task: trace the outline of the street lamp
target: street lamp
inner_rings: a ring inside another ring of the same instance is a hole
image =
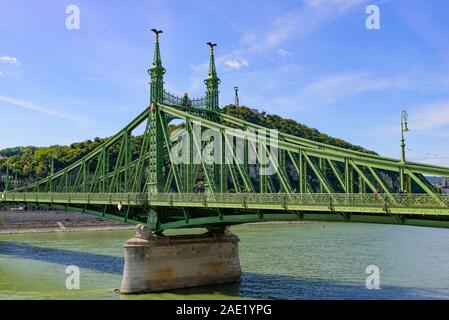
[[[403,111],[401,115],[401,153],[402,159],[401,157],[403,164],[405,161],[405,142],[404,133],[410,131],[408,127],[407,121],[408,117],[408,113],[405,111]]]

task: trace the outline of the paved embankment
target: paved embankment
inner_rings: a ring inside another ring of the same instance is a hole
[[[48,210],[33,210],[31,211],[0,211],[0,234],[17,233],[44,232],[67,232],[76,231],[99,230],[128,229],[132,229],[133,226],[118,222],[109,220],[102,218],[79,213],[60,211]]]

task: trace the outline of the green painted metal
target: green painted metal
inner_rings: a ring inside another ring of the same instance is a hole
[[[406,111],[403,111],[401,115],[401,159],[404,164],[405,162],[405,140],[404,133],[409,131],[407,122],[408,118],[408,115]]]
[[[219,111],[219,85],[221,81],[217,75],[215,63],[214,52],[214,48],[217,44],[209,42],[207,43],[210,48],[210,61],[208,74],[208,78],[204,81],[207,89],[206,94],[206,108],[211,111]]]
[[[161,31],[155,30],[155,46],[152,67],[148,70],[150,77],[150,105],[128,125],[92,152],[59,172],[52,171],[47,178],[23,187],[11,186],[8,171],[5,191],[1,195],[1,204],[21,203],[75,208],[83,212],[112,217],[130,223],[146,223],[157,233],[169,228],[190,227],[220,227],[239,223],[275,220],[321,219],[391,223],[405,223],[438,226],[449,226],[449,196],[443,195],[425,179],[424,175],[449,177],[449,168],[405,161],[405,155],[398,160],[332,146],[279,132],[276,140],[270,140],[260,134],[268,129],[226,114],[219,109],[219,79],[216,71],[214,51],[216,44],[209,43],[210,59],[205,98],[191,99],[186,93],[182,99],[164,90],[164,74],[159,45]],[[180,146],[183,137],[187,137],[187,143],[181,147],[183,163],[177,162],[176,148]],[[219,147],[201,157],[206,146],[217,143]],[[175,119],[182,124],[179,131],[173,131],[172,123]],[[134,134],[135,129],[143,126],[143,133]],[[265,174],[269,166],[274,171],[270,174]],[[405,122],[401,122],[402,132],[406,127]],[[218,164],[212,158],[222,160]],[[272,150],[279,150],[275,156]]]
[[[150,150],[148,186],[148,190],[153,193],[162,192],[161,188],[163,180],[163,175],[164,161],[163,156],[162,125],[159,119],[158,104],[163,101],[164,89],[164,84],[163,77],[165,73],[165,69],[163,68],[160,54],[159,41],[159,35],[162,31],[153,30],[156,37],[153,64],[149,71],[151,78],[150,88],[151,92],[150,104],[150,111],[148,120],[150,129],[149,136]]]

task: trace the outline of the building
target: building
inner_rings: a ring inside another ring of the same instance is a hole
[[[449,178],[442,178],[442,183],[441,183],[443,188],[449,188]]]
[[[449,178],[440,177],[430,176],[426,176],[426,178],[431,184],[439,189],[445,194],[449,194]]]
[[[441,185],[443,193],[448,194],[449,194],[449,178],[442,178],[441,183]]]

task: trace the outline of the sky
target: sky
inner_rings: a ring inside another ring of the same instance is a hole
[[[402,110],[408,110],[410,131],[406,135],[406,151],[408,160],[449,166],[449,24],[447,20],[449,1],[435,0],[322,0],[268,1],[261,0],[219,1],[181,1],[43,0],[37,1],[15,0],[0,0],[0,147],[62,145],[93,138],[111,136],[122,128],[146,107],[149,101],[148,71],[153,57],[154,36],[149,30],[153,28],[163,29],[160,41],[162,60],[166,69],[165,88],[179,95],[187,91],[192,98],[204,96],[209,56],[208,41],[219,43],[216,49],[217,72],[222,81],[220,87],[220,104],[225,105],[233,102],[234,86],[239,86],[240,104],[292,119],[328,134],[375,151],[382,155],[400,158],[400,119]],[[367,29],[366,22],[371,12],[365,11],[370,4],[379,7],[379,29]],[[67,28],[66,21],[71,15],[65,11],[70,4],[79,7],[79,29]]]

